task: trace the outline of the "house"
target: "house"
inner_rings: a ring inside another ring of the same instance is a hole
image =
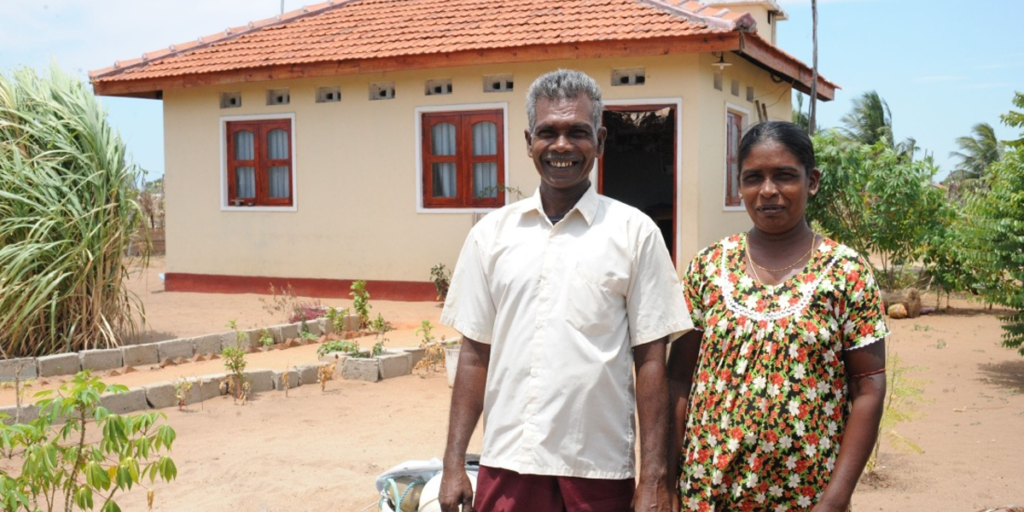
[[[792,89],[810,92],[812,69],[775,46],[776,25],[787,17],[774,0],[713,1],[643,0],[347,0],[319,4],[142,55],[89,73],[96,94],[146,98],[163,101],[166,157],[167,291],[266,292],[270,283],[291,283],[303,295],[346,296],[351,279],[365,279],[374,298],[434,299],[429,270],[440,262],[452,268],[468,230],[485,212],[533,193],[540,182],[524,146],[526,88],[540,74],[561,67],[580,69],[600,81],[606,102],[607,152],[593,173],[600,192],[643,209],[659,223],[679,269],[702,247],[750,224],[737,195],[736,147],[743,128],[762,119],[790,119]],[[838,86],[819,76],[817,98],[831,101]]]

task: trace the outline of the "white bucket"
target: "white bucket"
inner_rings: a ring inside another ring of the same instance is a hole
[[[455,380],[458,364],[461,345],[460,344],[449,347],[445,347],[445,364],[449,387],[453,387]]]

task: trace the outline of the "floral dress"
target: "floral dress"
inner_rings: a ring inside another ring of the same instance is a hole
[[[817,503],[829,480],[839,449],[848,412],[847,380],[842,351],[860,349],[887,336],[878,289],[868,266],[854,250],[828,239],[821,242],[803,271],[779,285],[762,285],[746,273],[746,234],[738,234],[707,247],[694,258],[684,280],[685,291],[695,327],[704,332],[691,391],[679,483],[683,510],[710,511],[758,510],[777,511],[810,509]]]

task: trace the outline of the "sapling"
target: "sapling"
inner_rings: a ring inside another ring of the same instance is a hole
[[[433,326],[429,320],[422,320],[420,328],[416,330],[416,334],[421,336],[420,348],[424,349],[425,353],[423,358],[417,363],[416,368],[420,369],[437,370],[439,366],[443,366],[444,358],[443,346],[435,338],[432,334]]]
[[[227,326],[236,332],[236,347],[224,347],[221,353],[224,360],[225,368],[232,374],[229,378],[229,389],[232,393],[233,398],[238,399],[242,399],[242,403],[245,404],[246,392],[246,383],[244,375],[244,370],[247,364],[245,358],[246,352],[242,342],[248,339],[245,333],[238,331],[235,320],[230,320]]]
[[[184,410],[188,399],[191,394],[191,389],[193,385],[193,381],[181,378],[174,384],[175,392],[175,396],[178,401],[179,410]]]
[[[350,294],[353,298],[353,307],[359,319],[360,328],[366,328],[369,324],[369,311],[371,307],[369,303],[370,294],[366,289],[366,282],[362,280],[355,280],[350,287]]]
[[[387,332],[393,330],[393,325],[386,321],[379,312],[377,316],[370,324],[370,328],[374,331],[377,341],[373,346],[371,355],[375,357],[383,353],[383,349],[384,343],[389,340],[385,337]]]
[[[267,329],[262,329],[260,332],[259,343],[265,348],[270,349],[274,344],[274,338],[271,332]]]
[[[176,464],[164,452],[169,451],[176,437],[175,431],[168,425],[157,425],[158,420],[166,417],[163,413],[153,412],[131,415],[116,415],[100,405],[101,395],[107,392],[120,393],[128,390],[124,385],[106,385],[87,370],[75,375],[73,379],[56,390],[47,390],[37,393],[39,418],[27,424],[0,425],[0,438],[23,462],[18,473],[0,467],[0,510],[92,510],[98,502],[103,512],[121,510],[113,498],[117,492],[130,490],[135,484],[144,487],[145,479],[169,482],[177,476]],[[86,434],[91,429],[96,429],[100,437],[92,442],[97,436]],[[147,493],[147,501],[151,503],[153,496],[151,488]]]
[[[331,306],[327,311],[326,315],[333,328],[333,332],[337,334],[343,332],[345,329],[345,317],[347,317],[349,312],[348,308],[337,309]]]

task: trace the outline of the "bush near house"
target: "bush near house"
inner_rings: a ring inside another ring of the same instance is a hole
[[[968,252],[984,271],[987,285],[984,290],[987,297],[991,301],[1011,308],[1012,312],[1002,318],[1004,331],[1003,342],[1006,347],[1015,348],[1024,356],[1024,132],[1022,138],[1011,142],[1003,158],[989,167],[983,179],[985,191],[969,195],[967,201],[967,214],[975,221]],[[1006,124],[1013,127],[1024,128],[1024,113],[1012,111],[1002,118]],[[1024,94],[1017,93],[1014,100],[1015,106],[1024,110]]]
[[[808,217],[819,224],[826,234],[864,254],[871,253],[879,257],[883,266],[877,276],[882,287],[890,289],[901,287],[901,267],[922,258],[928,247],[928,243],[942,227],[949,205],[944,192],[931,184],[938,169],[931,158],[911,161],[892,148],[887,140],[866,144],[843,137],[834,131],[817,134],[814,138],[817,165],[823,171],[819,191],[808,206]]]
[[[106,120],[106,116],[86,84],[52,67],[46,76],[24,67],[0,78],[0,357],[39,355],[84,349],[116,346],[137,330],[133,312],[142,312],[142,303],[126,289],[128,247],[145,217],[134,198],[140,170],[128,160],[125,144]]]

